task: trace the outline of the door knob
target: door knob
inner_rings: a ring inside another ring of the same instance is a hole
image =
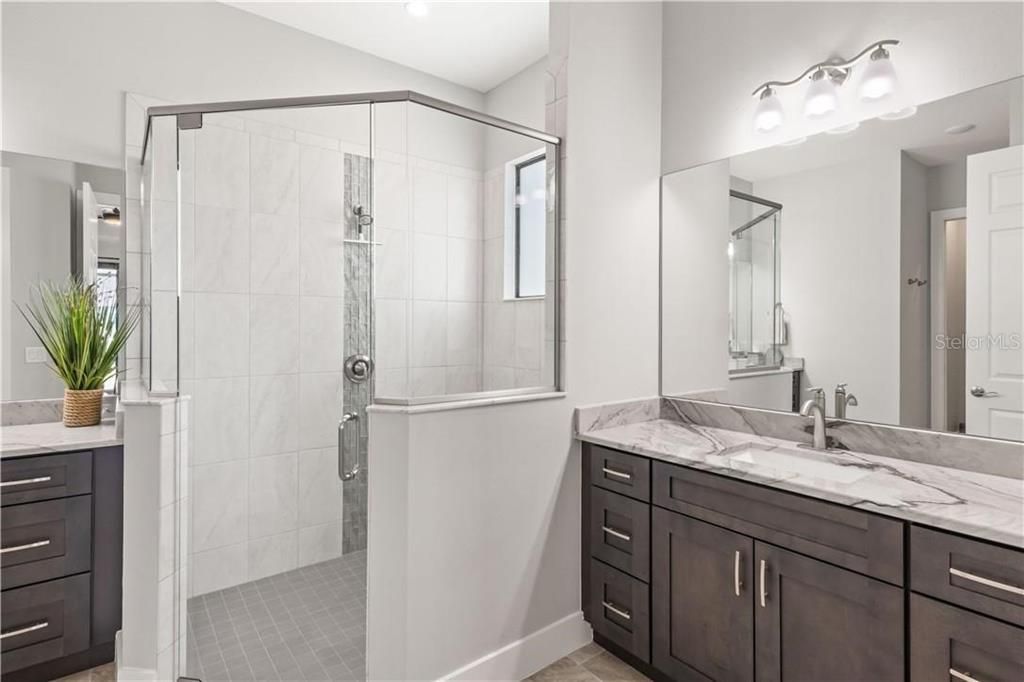
[[[994,397],[1000,395],[996,392],[988,391],[982,386],[972,386],[970,389],[970,394],[974,397],[982,398],[989,397]]]

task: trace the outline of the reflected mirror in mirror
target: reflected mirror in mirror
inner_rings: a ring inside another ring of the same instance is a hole
[[[0,201],[0,220],[2,224],[0,282],[3,291],[0,372],[0,400],[58,399],[63,395],[63,384],[49,367],[49,357],[16,307],[28,302],[40,281],[63,282],[73,275],[95,283],[102,304],[121,307],[124,286],[121,276],[125,249],[122,224],[124,173],[118,169],[3,151],[0,155],[0,172],[2,176],[2,197]],[[106,388],[114,389],[112,380]]]
[[[817,135],[798,145],[781,145],[666,175],[662,181],[662,393],[794,413],[807,398],[825,402],[827,416],[1024,441],[1024,277],[1024,123],[1022,119],[1022,79],[1014,79],[922,105],[911,118],[866,121],[841,133]]]

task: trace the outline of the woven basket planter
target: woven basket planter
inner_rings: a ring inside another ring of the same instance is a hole
[[[66,427],[76,427],[93,426],[100,423],[102,406],[103,389],[87,390],[77,390],[65,389],[63,407],[63,422]]]

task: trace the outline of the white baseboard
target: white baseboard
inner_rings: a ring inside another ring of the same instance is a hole
[[[522,680],[593,640],[591,626],[583,620],[583,613],[579,611],[484,656],[442,677],[442,680]]]
[[[122,662],[122,645],[121,638],[123,632],[119,630],[115,635],[115,658],[116,678],[117,682],[156,682],[159,678],[156,670],[128,667],[124,666]]]

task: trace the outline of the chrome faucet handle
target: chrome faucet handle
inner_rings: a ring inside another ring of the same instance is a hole
[[[842,382],[837,384],[836,389],[837,392],[844,392],[845,394],[848,384],[847,382]]]
[[[823,394],[824,392],[824,388],[820,387],[810,387],[806,389],[807,394],[808,393],[815,394]]]
[[[848,393],[846,399],[846,404],[849,406],[858,406],[859,404],[857,399],[855,395],[851,393]]]

